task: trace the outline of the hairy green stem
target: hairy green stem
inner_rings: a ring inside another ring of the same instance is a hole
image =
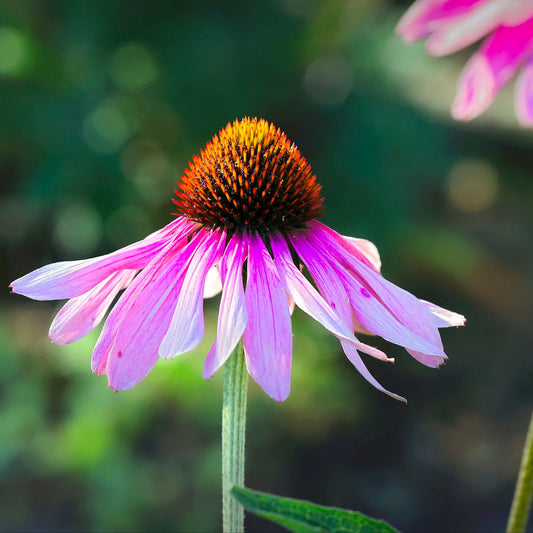
[[[245,439],[246,413],[248,378],[243,349],[241,341],[225,363],[223,391],[222,424],[222,467],[223,533],[242,533],[244,529],[244,508],[231,496],[230,491],[233,486],[244,487]]]
[[[523,533],[526,527],[533,493],[533,412],[532,414],[522,456],[520,469],[514,495],[506,530],[507,533]]]

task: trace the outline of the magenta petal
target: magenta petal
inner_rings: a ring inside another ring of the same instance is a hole
[[[200,343],[204,336],[203,301],[204,287],[206,274],[213,264],[219,260],[226,238],[225,232],[212,231],[214,232],[202,232],[202,241],[190,258],[185,268],[183,281],[179,290],[179,294],[175,310],[167,332],[164,337],[159,348],[160,355],[166,358],[173,357],[192,350]]]
[[[285,240],[281,235],[276,235],[271,237],[271,243],[277,269],[282,282],[298,307],[320,323],[335,335],[349,340],[353,339],[352,333],[344,322],[338,317],[327,303],[308,281],[294,264],[291,257],[289,249]],[[297,240],[296,236],[293,240]]]
[[[490,1],[478,6],[474,11],[467,16],[463,16],[459,18],[446,19],[432,28],[433,32],[428,39],[426,43],[426,48],[429,53],[436,56],[442,56],[450,54],[462,49],[477,41],[491,32],[500,25],[504,23],[505,15],[509,8],[504,2],[498,2]]]
[[[461,120],[468,121],[478,116],[490,106],[494,99],[498,91],[492,71],[485,57],[477,53],[472,57],[463,70],[457,84],[457,94],[452,104],[451,111],[452,116],[457,120]]]
[[[92,369],[99,374],[107,373],[110,386],[115,390],[131,388],[144,378],[158,360],[158,349],[164,336],[168,329],[177,300],[176,288],[183,279],[184,267],[202,240],[202,235],[198,233],[185,248],[176,248],[172,242],[135,278],[114,307],[106,321],[93,353]]]
[[[268,395],[278,401],[286,399],[290,390],[290,381],[292,350],[292,338],[290,317],[286,294],[274,264],[261,238],[256,235],[250,236],[248,258],[248,277],[245,295],[245,299],[248,321],[243,336],[243,340],[248,371],[252,377],[265,391]]]
[[[397,26],[396,31],[406,42],[412,42],[429,34],[438,24],[440,20],[457,19],[467,15],[481,5],[488,3],[493,0],[416,0],[402,17]]]
[[[459,80],[457,94],[452,106],[452,115],[459,120],[469,120],[477,116],[487,108],[493,100],[496,94],[518,69],[520,65],[533,51],[533,18],[515,26],[500,26],[485,42],[479,52],[474,55],[464,69]]]
[[[355,257],[374,269],[375,271],[379,273],[381,269],[381,261],[378,249],[377,248],[374,243],[365,239],[355,238],[347,236],[341,236],[345,241],[355,249],[355,253],[352,253]]]
[[[66,299],[78,296],[87,292],[107,278],[115,271],[128,269],[137,270],[144,268],[163,248],[172,238],[178,246],[178,239],[181,235],[182,240],[196,227],[191,222],[183,218],[179,218],[171,223],[161,230],[140,241],[107,255],[84,260],[61,262],[44,266],[14,281],[11,285],[13,292],[38,300]]]
[[[223,288],[218,319],[217,339],[206,359],[203,374],[203,378],[210,379],[214,374],[225,362],[237,345],[242,336],[246,326],[247,320],[243,282],[243,266],[248,250],[248,238],[243,235],[235,234],[228,244],[221,262],[221,270],[223,278]]]
[[[289,292],[293,296],[298,307],[320,323],[340,339],[345,340],[369,355],[383,361],[394,363],[394,359],[387,357],[385,353],[378,349],[358,341],[351,332],[351,310],[347,303],[348,299],[345,291],[337,277],[330,275],[334,272],[327,270],[327,264],[319,261],[312,252],[308,255],[306,246],[295,246],[302,259],[306,264],[324,296],[330,303],[329,305],[300,272],[293,263],[287,244],[282,236],[272,236],[271,242],[277,268],[281,279]],[[299,242],[298,235],[293,235],[290,240]],[[332,309],[341,310],[341,316],[335,313]]]
[[[332,230],[330,230],[328,236],[336,242],[340,246],[357,259],[373,269],[379,273],[381,268],[381,261],[377,247],[370,241],[363,239],[359,239],[351,237],[343,236]],[[327,226],[316,223],[320,226],[329,230]]]
[[[104,317],[107,310],[120,290],[128,286],[134,277],[137,271],[133,270],[125,270],[114,273],[87,293],[69,300],[61,309],[52,322],[49,333],[50,340],[57,344],[69,344],[83,337],[98,325]]]
[[[381,276],[346,252],[330,235],[335,232],[322,224],[315,222],[316,231],[308,233],[310,245],[326,254],[332,261],[332,266],[342,279],[349,296],[351,304],[358,319],[364,327],[390,341],[414,350],[441,357],[446,357],[442,349],[442,344],[435,322],[425,304],[411,294],[389,282]]]
[[[515,105],[516,111],[520,124],[524,127],[530,128],[533,127],[533,57],[527,63],[522,69],[515,86]]]

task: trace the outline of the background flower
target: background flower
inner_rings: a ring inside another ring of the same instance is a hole
[[[474,54],[467,64],[458,82],[456,97],[452,105],[452,116],[458,120],[472,120],[488,108],[499,91],[522,66],[515,90],[515,107],[517,116],[521,124],[527,128],[533,125],[533,2],[529,0],[417,0],[404,15],[397,26],[397,33],[408,43],[427,37],[426,48],[431,55],[441,56],[453,53],[487,36],[478,52]]]

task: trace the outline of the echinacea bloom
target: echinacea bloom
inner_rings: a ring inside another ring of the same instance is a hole
[[[404,15],[398,24],[397,32],[405,41],[410,43],[427,36],[426,48],[429,53],[436,56],[443,56],[459,50],[487,36],[480,48],[470,59],[459,78],[456,97],[452,105],[452,116],[458,120],[471,120],[488,108],[499,91],[521,67],[520,74],[515,87],[515,109],[519,121],[523,127],[533,127],[533,0],[417,0]]]
[[[125,289],[108,316],[92,354],[92,370],[100,375],[107,374],[111,389],[130,389],[147,375],[160,357],[171,358],[194,349],[204,337],[203,299],[222,291],[216,340],[207,356],[203,373],[207,380],[221,367],[242,338],[248,373],[275,400],[282,401],[289,395],[292,352],[291,314],[295,304],[339,338],[347,358],[372,385],[396,398],[401,398],[385,390],[366,369],[359,351],[385,361],[392,361],[382,351],[363,343],[354,336],[354,331],[375,334],[406,348],[420,363],[437,368],[446,358],[437,328],[462,325],[464,317],[419,299],[380,276],[380,260],[376,247],[367,240],[344,237],[318,221],[322,208],[321,189],[306,160],[282,132],[264,120],[246,118],[227,125],[189,165],[178,186],[176,204],[181,215],[164,228],[135,243],[110,254],[90,259],[55,263],[43,267],[11,283],[12,291],[37,300],[69,299],[51,324],[50,339],[59,345],[73,342],[87,334],[101,321],[118,293]],[[301,271],[304,265],[314,285]]]

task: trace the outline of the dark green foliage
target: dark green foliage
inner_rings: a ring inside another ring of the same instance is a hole
[[[307,501],[285,498],[266,493],[238,487],[233,487],[232,494],[244,507],[248,511],[284,526],[288,530],[297,533],[399,533],[384,521],[370,518],[361,513],[337,508],[318,505]]]

